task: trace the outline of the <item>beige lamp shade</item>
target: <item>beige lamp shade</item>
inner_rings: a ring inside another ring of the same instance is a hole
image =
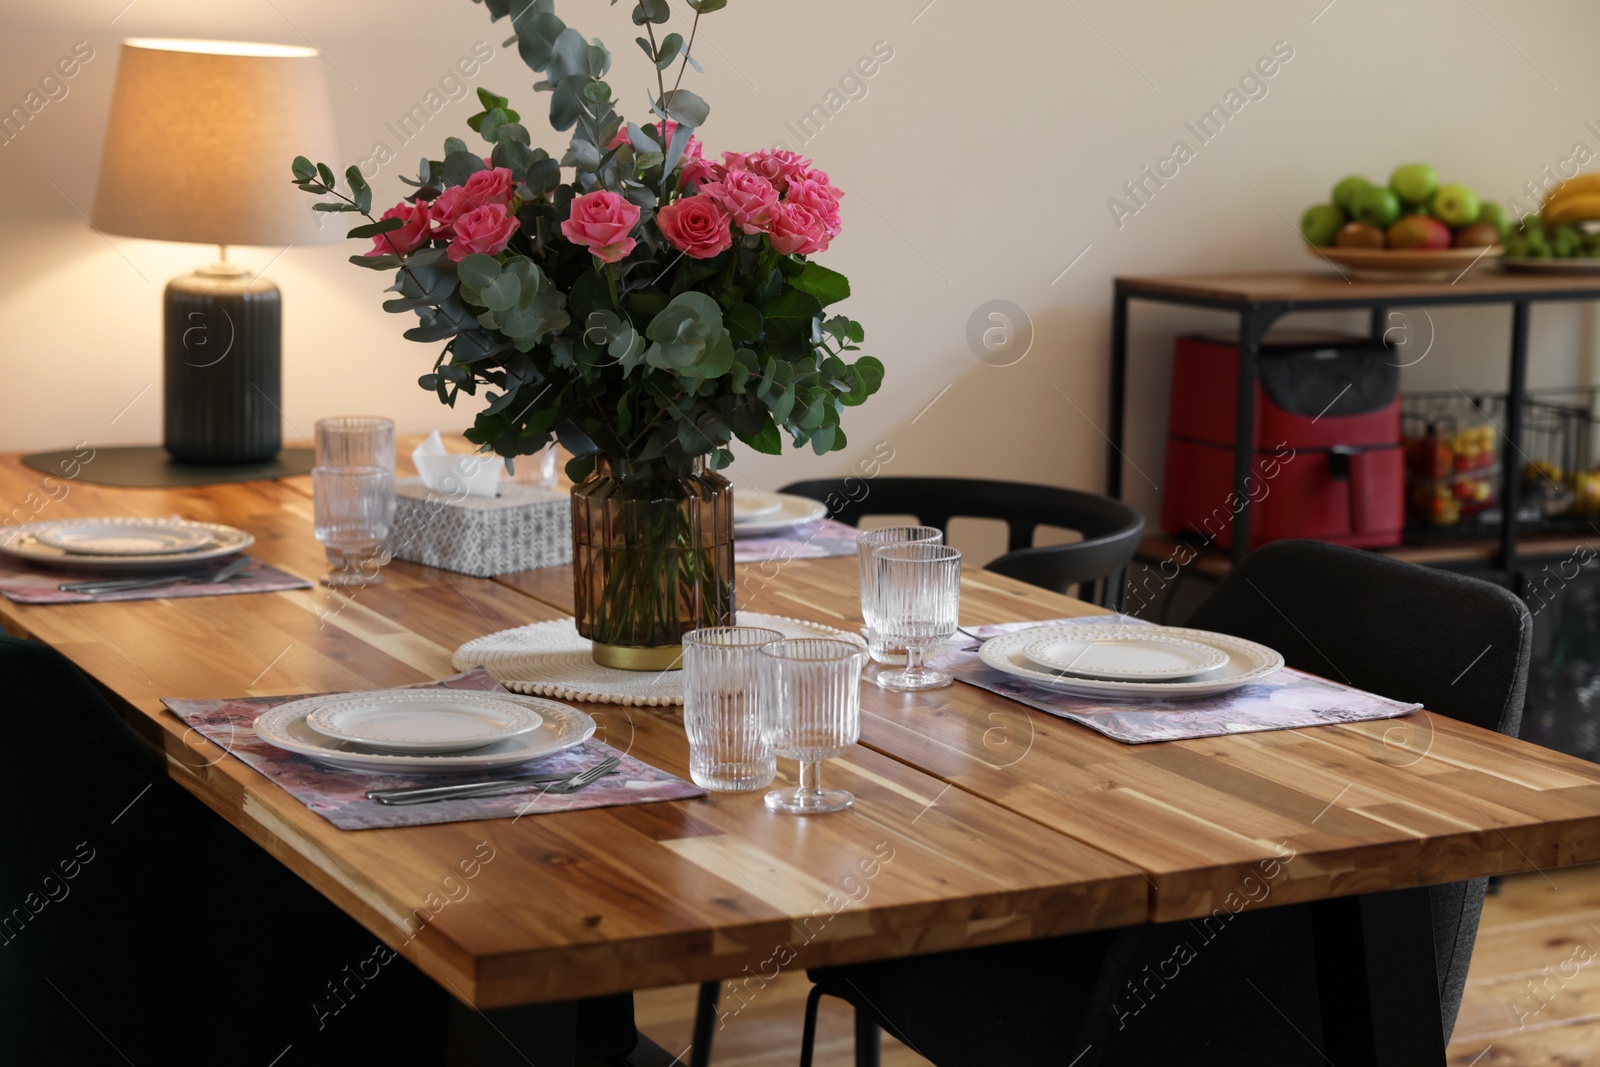
[[[140,39],[123,42],[91,221],[98,230],[127,236],[215,245],[286,245],[342,241],[345,228],[336,216],[311,211],[313,199],[291,185],[291,162],[297,154],[330,164],[338,158],[323,61],[315,49],[254,43]]]

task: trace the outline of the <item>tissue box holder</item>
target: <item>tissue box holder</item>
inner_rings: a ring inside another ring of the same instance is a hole
[[[496,498],[467,496],[427,489],[418,478],[399,478],[396,482],[396,510],[389,544],[395,558],[478,577],[489,577],[519,571],[572,563],[570,494],[503,482]]]

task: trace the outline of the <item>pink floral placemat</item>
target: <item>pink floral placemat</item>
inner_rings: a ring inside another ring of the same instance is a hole
[[[311,587],[310,581],[257,560],[246,571],[220,584],[211,585],[178,579],[159,585],[92,595],[62,592],[57,585],[100,579],[111,581],[144,577],[140,573],[127,571],[43,569],[8,561],[0,564],[0,595],[11,601],[28,604],[76,604],[273,592]],[[232,564],[239,557],[230,555],[184,572],[189,576],[202,579]]]
[[[202,700],[163,698],[163,703],[190,726],[269,779],[341,830],[385,828],[502,818],[697,797],[706,794],[702,788],[646,764],[593,738],[579,746],[491,774],[442,775],[366,774],[328,767],[260,740],[252,730],[256,717],[272,708],[307,695]],[[388,806],[366,799],[367,790],[442,785],[521,773],[576,772],[612,756],[622,760],[616,772],[573,794],[551,794],[536,784],[519,793],[491,797],[448,800],[412,806]],[[407,688],[443,688],[503,692],[496,680],[480,667],[452,677]]]
[[[974,650],[946,648],[929,660],[957,679],[1056,716],[1072,720],[1121,742],[1134,744],[1347,723],[1398,717],[1422,708],[1420,704],[1406,704],[1284,667],[1266,680],[1215,696],[1184,700],[1113,702],[1065,695],[984,665]],[[974,628],[970,633],[980,640],[1043,625],[1143,622],[1130,616],[1106,615],[1034,622],[1006,623]]]
[[[735,563],[744,563],[852,556],[857,554],[856,538],[859,530],[855,527],[829,518],[789,528],[780,534],[758,537],[740,537],[735,540]]]

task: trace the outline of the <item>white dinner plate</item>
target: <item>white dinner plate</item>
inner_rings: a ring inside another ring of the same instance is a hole
[[[161,555],[190,552],[210,544],[214,538],[213,532],[203,525],[176,519],[118,517],[57,520],[38,524],[33,535],[40,543],[78,555],[122,556]]]
[[[516,766],[581,744],[593,735],[597,725],[591,717],[576,708],[543,698],[500,693],[493,694],[539,712],[542,721],[538,729],[464,753],[410,754],[373,752],[351,742],[330,738],[316,732],[305,722],[308,715],[333,697],[314,697],[282,704],[256,718],[254,732],[265,742],[339,769],[370,773],[434,775],[479,772]]]
[[[1065,694],[1095,699],[1131,700],[1144,699],[1170,700],[1214,695],[1264,680],[1283,668],[1283,656],[1264,646],[1232,636],[1193,629],[1170,627],[1147,627],[1178,637],[1211,646],[1228,654],[1228,662],[1199,679],[1168,681],[1138,682],[1080,677],[1042,670],[1028,660],[1025,651],[1032,644],[1053,637],[1057,632],[1082,630],[1082,624],[1036,627],[992,638],[977,650],[984,665]]]
[[[208,523],[184,523],[207,533],[207,540],[191,550],[131,555],[89,555],[48,544],[38,536],[42,530],[48,537],[52,528],[67,520],[25,524],[10,530],[0,530],[0,554],[43,565],[66,568],[123,571],[174,570],[247,550],[254,542],[253,535],[233,527]]]
[[[464,752],[536,730],[543,720],[538,712],[513,700],[490,693],[425,689],[421,690],[396,690],[327,701],[311,712],[305,720],[312,729],[328,737],[388,752],[429,753]]]
[[[734,533],[736,537],[763,536],[783,532],[795,526],[824,519],[829,511],[824,503],[804,497],[787,494],[774,493],[770,494],[780,506],[774,511],[746,521],[735,520]]]
[[[736,489],[734,493],[733,506],[734,523],[744,523],[775,514],[782,510],[783,504],[778,494],[768,491],[741,489]]]
[[[1226,665],[1230,655],[1215,646],[1172,635],[1163,629],[1141,625],[1085,625],[1075,629],[1061,628],[1024,646],[1024,657],[1042,670],[1092,678],[1141,682],[1165,681],[1195,677]]]

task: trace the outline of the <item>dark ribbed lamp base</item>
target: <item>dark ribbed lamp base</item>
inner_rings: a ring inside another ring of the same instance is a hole
[[[273,283],[221,264],[169,282],[164,295],[164,447],[176,462],[195,464],[252,464],[270,461],[281,449],[281,303],[279,291]]]

